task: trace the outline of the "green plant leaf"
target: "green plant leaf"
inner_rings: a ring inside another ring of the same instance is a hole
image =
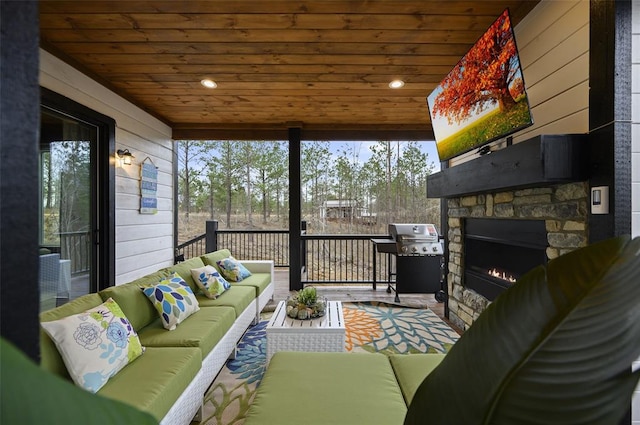
[[[423,424],[512,424],[577,425],[617,424],[630,405],[633,390],[637,384],[640,373],[631,373],[631,364],[640,354],[640,238],[630,241],[627,236],[601,242],[565,255],[531,271],[495,300],[457,342],[442,362],[421,384],[407,413],[404,425]]]

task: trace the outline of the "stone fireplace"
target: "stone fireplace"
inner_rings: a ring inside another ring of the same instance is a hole
[[[448,296],[445,311],[451,321],[461,329],[467,329],[494,298],[527,271],[565,253],[588,245],[588,182],[590,172],[589,139],[586,134],[562,134],[558,135],[539,135],[504,147],[445,168],[427,179],[427,196],[446,199],[446,211],[443,226],[447,234],[446,243],[447,282]],[[487,277],[486,271],[497,268],[496,277]]]
[[[579,182],[534,188],[475,194],[447,199],[448,215],[448,300],[449,320],[462,329],[467,329],[492,300],[510,284],[507,274],[517,278],[527,270],[565,253],[587,245],[588,239],[587,217],[588,205],[588,188],[586,183]],[[482,276],[489,262],[494,262],[499,277]]]

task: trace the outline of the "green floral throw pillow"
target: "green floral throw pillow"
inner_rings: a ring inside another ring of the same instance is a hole
[[[214,267],[210,265],[199,268],[191,269],[191,273],[194,280],[204,295],[209,298],[214,299],[221,295],[225,290],[230,288],[230,285],[228,281],[222,277]]]
[[[104,386],[108,380],[136,358],[143,354],[144,350],[134,329],[114,299],[110,298],[101,305],[81,313],[53,321],[41,323],[42,327],[54,342],[73,381],[79,386],[94,393]]]
[[[144,293],[156,308],[162,320],[163,326],[169,330],[174,330],[176,326],[191,315],[199,310],[199,304],[193,292],[186,282],[182,279],[178,273],[174,272],[172,276],[161,281],[155,285],[142,288]]]
[[[235,282],[239,282],[251,276],[251,272],[236,259],[232,255],[222,260],[216,262],[219,267],[221,271],[223,276],[228,280]]]

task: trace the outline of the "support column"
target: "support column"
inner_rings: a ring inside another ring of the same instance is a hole
[[[589,187],[609,186],[609,214],[589,214],[589,243],[612,237],[631,233],[631,37],[631,1],[590,0],[590,68],[589,129],[591,165]]]
[[[289,217],[289,239],[290,257],[289,261],[290,267],[289,278],[290,276],[289,290],[298,290],[302,289],[302,284],[301,279],[302,273],[302,269],[301,218],[301,128],[289,128]]]

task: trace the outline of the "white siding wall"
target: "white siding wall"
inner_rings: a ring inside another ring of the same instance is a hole
[[[632,0],[632,7],[633,18],[632,29],[632,236],[640,236],[640,0]],[[632,425],[640,425],[640,386],[638,386],[634,395],[632,406]],[[633,364],[635,369],[640,369],[640,359]]]
[[[171,128],[96,82],[45,51],[40,50],[40,85],[69,98],[85,106],[114,119],[116,123],[116,149],[129,149],[135,157],[132,165],[120,167],[116,163],[116,249],[116,284],[125,283],[143,275],[173,264],[173,177]],[[148,156],[158,168],[158,213],[154,215],[142,215],[138,213],[140,199],[139,185],[140,171],[139,164]]]
[[[534,125],[514,135],[514,144],[541,134],[588,133],[589,91],[589,0],[557,1],[544,0],[519,23],[515,29],[525,83],[534,121]]]

